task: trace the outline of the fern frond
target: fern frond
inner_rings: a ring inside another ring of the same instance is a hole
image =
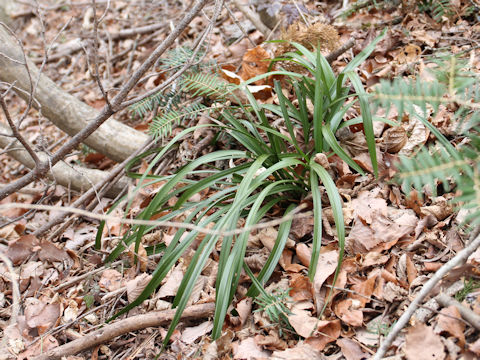
[[[187,75],[184,80],[185,90],[192,92],[192,96],[202,96],[219,98],[223,98],[235,88],[235,85],[227,83],[223,81],[218,77],[214,75],[207,74],[201,73],[192,73],[194,74]]]
[[[143,119],[145,115],[153,110],[157,106],[164,107],[168,106],[173,108],[177,108],[180,104],[181,100],[181,94],[179,93],[169,92],[165,94],[159,92],[134,104],[130,107],[130,111],[132,115],[137,116]]]
[[[164,137],[170,135],[173,127],[173,125],[179,125],[183,120],[190,119],[196,116],[201,113],[210,110],[202,104],[198,103],[194,103],[183,108],[179,110],[171,110],[160,116],[155,117],[153,120],[149,130],[152,136],[156,138],[160,137]]]
[[[451,100],[445,99],[446,87],[445,85],[437,81],[426,82],[398,79],[391,81],[381,81],[375,90],[374,99],[378,106],[385,107],[387,114],[393,104],[397,109],[400,118],[404,111],[412,112],[414,105],[424,108],[427,103],[433,107],[436,112],[440,103],[450,102]]]
[[[450,0],[425,0],[418,2],[418,7],[420,11],[425,12],[429,12],[434,19],[437,20],[441,19],[444,16],[451,16],[455,14],[454,8]]]
[[[190,62],[197,63],[203,58],[206,50],[202,49],[195,54],[193,49],[192,49],[187,46],[179,46],[167,52],[165,58],[161,58],[159,62],[159,66],[161,70],[165,71],[169,71],[176,70],[182,67]]]
[[[471,135],[469,144],[464,145],[458,149],[458,155],[456,159],[452,159],[451,153],[446,150],[442,146],[439,150],[432,152],[425,148],[420,151],[414,158],[402,158],[398,167],[400,172],[397,179],[403,184],[402,186],[404,192],[409,193],[411,188],[416,189],[422,195],[424,185],[428,185],[436,197],[437,183],[441,182],[446,192],[451,190],[450,183],[454,183],[461,195],[453,199],[454,203],[462,203],[462,208],[472,209],[471,213],[468,217],[470,224],[473,225],[472,220],[478,221],[472,214],[480,215],[480,159],[478,155],[480,152],[480,137],[475,135]]]

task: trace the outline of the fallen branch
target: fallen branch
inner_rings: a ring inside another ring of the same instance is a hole
[[[118,336],[150,327],[154,327],[166,325],[171,322],[177,310],[173,309],[134,316],[127,318],[105,326],[102,328],[71,342],[50,350],[40,355],[33,358],[33,360],[50,360],[59,359],[65,356],[73,355],[90,348],[104,343],[113,339]],[[209,317],[213,315],[215,310],[215,303],[207,303],[192,306],[185,309],[181,318],[185,320],[192,319],[200,319]]]
[[[20,47],[4,27],[0,26],[0,42],[2,46],[0,52],[0,80],[10,84],[15,84],[13,88],[19,96],[28,101],[30,99],[31,85],[30,79],[38,79],[38,84],[33,95],[33,105],[40,110],[43,115],[64,132],[73,136],[92,124],[102,113],[82,102],[62,89],[46,76],[39,73],[38,68],[27,58],[28,71],[24,63],[22,51]],[[103,121],[98,130],[83,140],[85,144],[108,157],[118,162],[122,161],[137,149],[139,145],[147,141],[148,135],[134,129],[113,119]]]
[[[138,219],[122,218],[109,214],[100,214],[78,208],[65,206],[57,206],[37,204],[31,204],[12,202],[8,203],[0,204],[0,211],[14,208],[53,211],[58,211],[75,214],[88,217],[94,219],[105,221],[112,220],[122,224],[136,225],[157,226],[180,228],[188,229],[202,233],[213,235],[229,236],[236,235],[257,230],[264,229],[279,225],[287,221],[294,219],[312,217],[313,211],[299,212],[307,207],[302,203],[283,217],[249,226],[230,230],[214,229],[205,228],[194,224],[176,221],[148,220]]]
[[[56,61],[64,57],[68,57],[77,52],[80,51],[88,45],[88,41],[80,38],[76,38],[58,46],[55,50],[55,54],[48,56],[47,61],[48,62]],[[157,23],[153,24],[135,28],[125,29],[118,31],[120,32],[110,34],[111,40],[117,40],[138,35],[142,35],[154,32],[165,27],[165,23]],[[40,64],[45,60],[41,57],[32,59],[33,63]]]
[[[44,174],[50,179],[67,188],[71,188],[77,191],[84,191],[92,188],[92,185],[98,183],[103,180],[105,180],[109,177],[109,173],[100,170],[87,168],[74,165],[69,165],[63,162],[59,162]],[[18,140],[12,141],[12,137],[0,136],[0,147],[6,150],[7,154],[28,168],[33,169],[36,165],[29,153],[25,149]],[[109,197],[113,198],[119,194],[123,189],[128,186],[128,178],[123,178],[112,187],[106,194]],[[11,130],[6,126],[0,123],[0,133],[7,134],[12,134]],[[48,155],[42,152],[36,152],[37,157],[42,161],[48,161]]]
[[[404,313],[395,324],[373,358],[373,360],[379,360],[383,358],[394,340],[402,329],[406,326],[415,311],[424,299],[447,273],[455,267],[464,263],[468,258],[480,245],[480,235],[477,235],[473,241],[446,263],[428,280]]]

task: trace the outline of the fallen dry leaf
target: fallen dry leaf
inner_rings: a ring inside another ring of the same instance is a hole
[[[465,337],[464,333],[465,329],[465,322],[461,321],[461,317],[460,313],[456,307],[452,305],[446,308],[443,308],[438,316],[438,321],[437,326],[435,329],[437,333],[446,332],[451,335],[458,339],[458,344],[462,349],[465,344]]]
[[[232,343],[233,353],[233,359],[252,360],[270,359],[270,352],[264,350],[256,343],[254,338],[250,337],[241,341]]]
[[[116,270],[112,269],[105,269],[107,270],[103,271],[102,275],[99,281],[99,286],[105,289],[110,292],[113,291],[117,290],[122,287],[123,283],[123,275]]]
[[[434,359],[443,360],[445,356],[444,346],[439,335],[435,334],[432,328],[422,323],[418,323],[414,326],[409,328],[406,335],[405,353],[408,360],[429,359]]]
[[[167,279],[164,285],[162,285],[158,292],[158,298],[162,299],[163,298],[171,296],[175,296],[182,280],[184,275],[182,270],[183,266],[182,264],[178,264],[167,276]]]
[[[40,244],[40,241],[33,235],[23,235],[18,240],[14,241],[9,244],[7,254],[10,259],[15,266],[21,263],[31,256],[34,248]]]
[[[292,348],[287,349],[283,351],[274,351],[270,358],[272,360],[305,360],[322,359],[321,353],[308,344],[304,342],[300,342]]]
[[[345,299],[347,300],[342,300],[336,303],[334,309],[335,314],[345,323],[352,326],[357,327],[362,326],[363,322],[363,312],[359,308],[361,307],[361,303],[357,300],[353,299]]]
[[[213,327],[213,323],[211,321],[207,321],[193,327],[189,327],[185,328],[182,332],[181,339],[184,343],[188,344],[192,344],[199,338],[203,336],[204,336],[211,331]]]
[[[59,345],[58,341],[50,334],[43,337],[38,341],[22,353],[18,355],[17,360],[26,360],[31,359],[36,356],[41,354],[51,349],[58,347]]]
[[[60,317],[60,305],[58,302],[50,304],[46,304],[38,299],[32,298],[26,298],[26,304],[24,313],[25,315],[25,319],[29,328],[37,330],[40,335],[45,333],[48,329],[56,324]]]
[[[346,338],[341,338],[336,341],[337,345],[341,348],[341,351],[346,360],[361,360],[369,358],[371,354],[364,352],[358,343],[350,339]]]
[[[305,342],[310,345],[315,349],[319,351],[322,351],[328,343],[336,341],[340,335],[341,331],[341,324],[339,320],[335,320],[329,321],[324,320],[318,322],[318,335],[307,338]]]
[[[127,297],[127,298],[130,303],[134,301],[142,292],[148,284],[152,278],[152,276],[148,274],[144,273],[142,273],[126,283]]]
[[[297,334],[307,339],[314,331],[317,327],[319,320],[312,316],[311,312],[294,307],[291,312],[288,316],[288,320],[290,324],[293,328]]]

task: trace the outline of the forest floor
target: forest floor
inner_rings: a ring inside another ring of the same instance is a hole
[[[152,297],[125,315],[125,319],[154,311],[165,311],[163,325],[120,333],[112,340],[68,354],[65,359],[215,359],[336,359],[357,360],[370,358],[426,281],[464,246],[470,236],[460,225],[465,214],[449,204],[456,191],[406,195],[395,180],[395,162],[400,155],[411,156],[435,140],[428,129],[413,116],[403,115],[401,122],[403,141],[399,144],[388,144],[385,123],[376,124],[380,177],[374,178],[362,132],[354,132],[339,142],[368,173],[364,176],[334,171],[336,183],[342,196],[347,234],[345,257],[329,303],[321,318],[317,319],[331,288],[339,251],[331,209],[325,206],[323,243],[314,284],[309,281],[307,273],[310,260],[313,217],[295,219],[283,256],[266,288],[269,293],[288,290],[287,307],[296,309],[287,316],[289,325],[272,322],[265,310],[244,295],[250,283],[246,274],[242,279],[219,340],[210,339],[218,257],[212,256],[187,308],[188,314],[176,329],[165,351],[161,348],[171,317],[172,302],[193,253],[188,252],[177,262]],[[40,238],[30,235],[81,195],[73,190],[39,180],[1,202],[54,205],[58,210],[1,209],[0,252],[8,256],[14,268],[9,269],[6,262],[0,262],[0,358],[29,359],[57,346],[82,338],[100,328],[144,288],[158,261],[158,255],[146,256],[135,266],[128,252],[112,265],[103,262],[129,226],[109,220],[103,234],[102,249],[94,248],[99,221],[87,216],[77,216],[58,232],[59,225]],[[451,2],[448,12],[440,16],[427,6],[367,6],[342,15],[341,2],[271,2],[266,10],[277,13],[281,22],[268,40],[279,39],[287,21],[332,24],[338,33],[340,45],[354,39],[354,45],[331,63],[337,73],[387,26],[387,32],[370,57],[360,65],[358,73],[368,90],[381,80],[400,77],[427,81],[439,54],[462,54],[470,70],[480,74],[480,2],[461,0]],[[43,6],[19,5],[14,29],[28,56],[41,65],[46,45],[54,43],[42,72],[69,93],[96,109],[102,108],[106,101],[88,70],[88,46],[72,50],[76,42],[91,39],[92,13],[90,2],[71,1],[59,6],[56,1],[40,2]],[[99,28],[99,72],[105,88],[114,91],[166,35],[190,5],[188,1],[135,1],[111,1]],[[391,359],[480,359],[479,324],[463,317],[458,306],[425,301],[406,328],[397,336],[389,353]],[[275,52],[276,43],[263,43],[266,38],[231,2],[227,4],[232,13],[223,9],[208,39],[205,59],[246,79],[266,71],[255,59]],[[480,317],[480,249],[463,265],[450,272],[429,295],[433,298],[442,292]],[[20,128],[28,141],[53,152],[67,137],[36,110],[31,110]],[[255,273],[262,269],[278,233],[274,227],[253,232],[248,244],[246,262]],[[430,121],[456,146],[464,140],[456,134],[455,106],[442,106]],[[107,171],[116,163],[84,146],[64,161]],[[157,173],[170,174],[183,163],[184,150],[195,146],[199,136],[196,132],[166,157]],[[175,46],[191,46],[194,38],[207,26],[214,5],[209,4],[177,41]],[[28,171],[4,152],[0,156],[0,181],[6,185]],[[153,186],[140,193],[126,214],[122,205],[112,213],[118,217],[132,217],[149,202],[159,188]],[[127,109],[115,117],[141,131],[147,131],[153,115],[138,118]],[[158,66],[133,90],[137,93],[151,90],[167,77]],[[168,227],[145,239],[140,248],[169,242],[177,229]],[[120,31],[156,23],[165,18],[164,27],[151,32],[116,37]],[[11,114],[18,115],[26,108],[25,102],[13,94],[7,98]],[[102,197],[93,212],[105,213],[113,200]],[[170,138],[186,127],[205,120],[202,116],[174,128]],[[99,15],[107,9],[107,1],[96,1]],[[197,155],[214,151],[214,145],[205,144]],[[135,170],[140,172],[148,167],[148,157]],[[398,116],[393,111],[385,116],[397,122]],[[20,299],[16,299],[13,283],[19,287]],[[268,95],[259,102],[276,102]],[[299,16],[299,9],[306,12],[305,19]]]

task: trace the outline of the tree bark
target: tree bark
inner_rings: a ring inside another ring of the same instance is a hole
[[[56,180],[58,184],[79,191],[84,191],[89,189],[95,184],[99,182],[109,175],[109,174],[100,170],[86,168],[78,166],[70,166],[63,162],[59,162],[53,166],[47,175],[51,180]],[[10,137],[0,136],[0,148],[5,148],[10,145],[8,154],[16,160],[31,169],[35,166],[33,159],[19,142]],[[128,179],[124,178],[118,182],[108,191],[106,195],[112,198],[119,194],[124,188],[128,186]],[[12,133],[9,127],[0,123],[0,133],[7,134]],[[47,154],[40,152],[35,152],[42,162],[48,159]]]
[[[57,86],[46,76],[41,73],[36,90],[33,104],[54,124],[69,135],[73,136],[88,125],[89,121],[98,117],[98,111],[80,101]],[[135,151],[148,139],[148,135],[138,131],[113,119],[109,119],[87,138],[84,143],[95,150],[118,162],[122,161]],[[4,27],[0,25],[0,44],[2,44],[0,51],[0,80],[14,85],[14,88],[18,95],[25,99],[29,98],[31,90],[31,85],[20,46],[13,37]],[[28,68],[34,84],[40,71],[31,61],[27,59]]]

